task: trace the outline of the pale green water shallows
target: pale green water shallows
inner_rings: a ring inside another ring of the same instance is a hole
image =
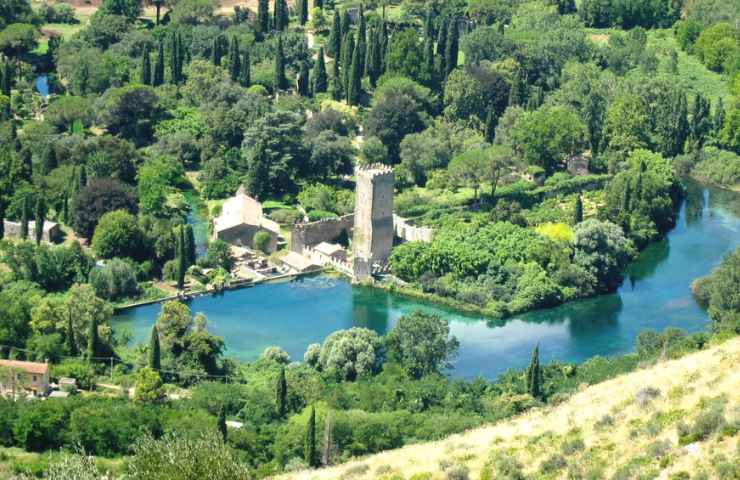
[[[697,332],[707,327],[708,317],[691,297],[690,284],[695,278],[708,274],[728,252],[740,245],[740,194],[688,182],[688,197],[681,210],[678,223],[666,240],[648,247],[629,268],[626,281],[617,293],[572,303],[553,309],[536,311],[498,322],[469,316],[374,289],[353,287],[345,280],[319,276],[286,283],[266,285],[193,300],[190,304],[193,312],[204,312],[208,317],[210,330],[225,339],[228,355],[243,360],[254,360],[266,346],[278,345],[287,350],[293,360],[301,360],[308,344],[319,342],[335,330],[361,326],[384,333],[391,329],[399,317],[416,309],[440,313],[451,321],[452,332],[461,342],[460,354],[451,373],[455,377],[468,378],[480,375],[492,378],[508,369],[527,366],[532,348],[539,342],[544,361],[555,360],[579,362],[596,355],[613,355],[633,351],[636,336],[645,329],[661,330],[670,326]],[[132,330],[134,342],[145,342],[161,307],[155,305],[133,309],[118,316],[113,326]]]

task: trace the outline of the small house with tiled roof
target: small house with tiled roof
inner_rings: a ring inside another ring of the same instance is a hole
[[[15,360],[0,360],[0,393],[5,395],[10,394],[17,393],[21,391],[30,391],[37,395],[42,396],[47,394],[49,390],[50,376],[49,363],[30,362]]]

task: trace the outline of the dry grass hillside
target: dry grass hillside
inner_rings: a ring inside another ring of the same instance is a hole
[[[533,411],[509,421],[478,429],[437,442],[415,445],[363,458],[328,469],[296,473],[282,477],[296,479],[370,479],[381,478],[389,480],[474,479],[682,479],[740,479],[740,444],[738,432],[740,425],[740,337],[718,346],[677,360],[669,361],[584,389],[562,404]]]

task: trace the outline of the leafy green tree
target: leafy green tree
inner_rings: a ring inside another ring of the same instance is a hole
[[[319,466],[318,450],[316,444],[316,429],[315,408],[312,404],[310,408],[310,412],[306,428],[304,452],[304,459],[310,467],[315,467]]]
[[[254,248],[266,254],[269,253],[271,240],[271,237],[269,233],[265,231],[258,231],[254,236],[253,240],[253,244]]]
[[[136,382],[134,388],[134,401],[141,404],[150,404],[161,403],[166,399],[166,395],[160,375],[157,371],[149,367],[143,367],[138,372]]]
[[[16,23],[9,25],[0,31],[0,50],[6,57],[17,58],[32,51],[37,47],[38,43],[39,32],[36,26],[30,24]]]
[[[431,77],[431,72],[426,71],[424,62],[420,60],[424,57],[423,45],[419,41],[417,33],[413,30],[405,30],[392,36],[389,53],[387,59],[387,72],[400,76],[404,76],[422,84],[429,84]]]
[[[99,258],[108,259],[116,257],[128,257],[134,259],[147,258],[143,250],[144,244],[143,233],[139,227],[135,216],[124,210],[116,210],[102,215],[95,229],[91,244],[94,251]]]
[[[139,287],[137,279],[138,268],[130,261],[118,258],[114,258],[106,262],[104,266],[93,269],[90,273],[89,283],[94,287],[97,296],[109,300],[119,300],[125,298],[134,298],[138,296],[139,292]]]
[[[118,15],[126,17],[130,20],[134,20],[141,14],[142,10],[141,0],[103,0],[101,7],[102,11],[110,15]]]
[[[542,373],[539,358],[539,345],[537,345],[532,354],[531,361],[526,373],[527,392],[533,397],[537,399],[542,399],[544,395],[542,382],[543,384]]]
[[[387,336],[385,340],[389,358],[397,362],[411,378],[418,379],[426,375],[440,373],[446,368],[450,368],[450,360],[456,356],[459,346],[459,342],[454,336],[450,336],[449,322],[436,315],[417,311],[400,318],[396,326]]]
[[[461,187],[468,187],[474,189],[474,200],[478,200],[478,192],[482,184],[488,177],[490,167],[489,162],[488,153],[485,149],[479,148],[466,151],[452,159],[448,166],[448,174],[456,186]]]
[[[351,381],[372,376],[380,370],[383,362],[383,350],[382,340],[376,332],[363,328],[355,327],[350,329],[337,331],[331,334],[325,341],[321,348],[319,359],[319,367],[324,371],[333,376],[338,380]]]
[[[740,329],[740,299],[738,299],[738,291],[740,291],[740,249],[736,249],[733,253],[728,254],[717,269],[710,275],[708,289],[709,299],[708,304],[709,315],[713,322],[713,330],[718,331],[724,331],[737,333]]]
[[[311,88],[313,96],[319,93],[326,92],[328,87],[328,80],[325,63],[323,47],[320,47],[314,66],[311,78]]]
[[[125,210],[134,214],[137,210],[137,203],[134,191],[129,187],[116,180],[104,178],[93,180],[76,195],[74,201],[74,230],[80,235],[91,239],[101,217],[106,213],[117,210]]]
[[[213,267],[219,267],[230,272],[234,265],[234,260],[231,255],[229,244],[220,240],[216,240],[209,243],[206,252],[206,260],[207,264]]]
[[[285,368],[281,367],[276,383],[275,404],[275,410],[278,418],[282,418],[286,415],[287,411],[287,384],[285,374]]]
[[[134,84],[109,90],[101,98],[97,105],[98,111],[98,122],[110,132],[131,140],[138,145],[142,145],[152,137],[154,123],[158,120],[161,113],[158,96],[152,87]]]
[[[375,102],[369,113],[365,122],[365,127],[368,136],[378,137],[388,150],[388,158],[391,163],[398,163],[400,156],[400,143],[406,135],[422,131],[426,126],[426,113],[422,104],[411,95],[400,91],[394,91],[379,98],[376,93]]]
[[[565,107],[555,106],[553,107],[544,107],[533,112],[526,112],[519,117],[512,132],[515,148],[529,164],[541,166],[549,176],[564,165],[568,156],[578,153],[581,148],[586,131],[584,124],[581,120],[573,111]]]
[[[575,249],[574,262],[586,270],[592,277],[596,292],[610,292],[615,290],[622,281],[622,272],[627,263],[635,256],[635,250],[631,241],[626,238],[621,228],[613,223],[592,219],[588,219],[576,225],[574,245]]]
[[[156,324],[152,327],[149,348],[149,360],[148,365],[152,370],[157,371],[161,370],[161,354],[159,337],[159,333]]]

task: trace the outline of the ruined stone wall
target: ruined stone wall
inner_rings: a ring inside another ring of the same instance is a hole
[[[407,242],[413,242],[417,241],[429,243],[433,240],[433,229],[429,227],[421,227],[413,225],[403,218],[397,215],[394,215],[394,224],[395,236]]]
[[[343,230],[346,230],[348,238],[352,231],[354,223],[355,214],[348,214],[336,219],[326,219],[308,223],[303,223],[294,225],[291,235],[291,251],[302,254],[305,247],[312,247],[322,242],[334,243],[335,239],[340,235]]]

